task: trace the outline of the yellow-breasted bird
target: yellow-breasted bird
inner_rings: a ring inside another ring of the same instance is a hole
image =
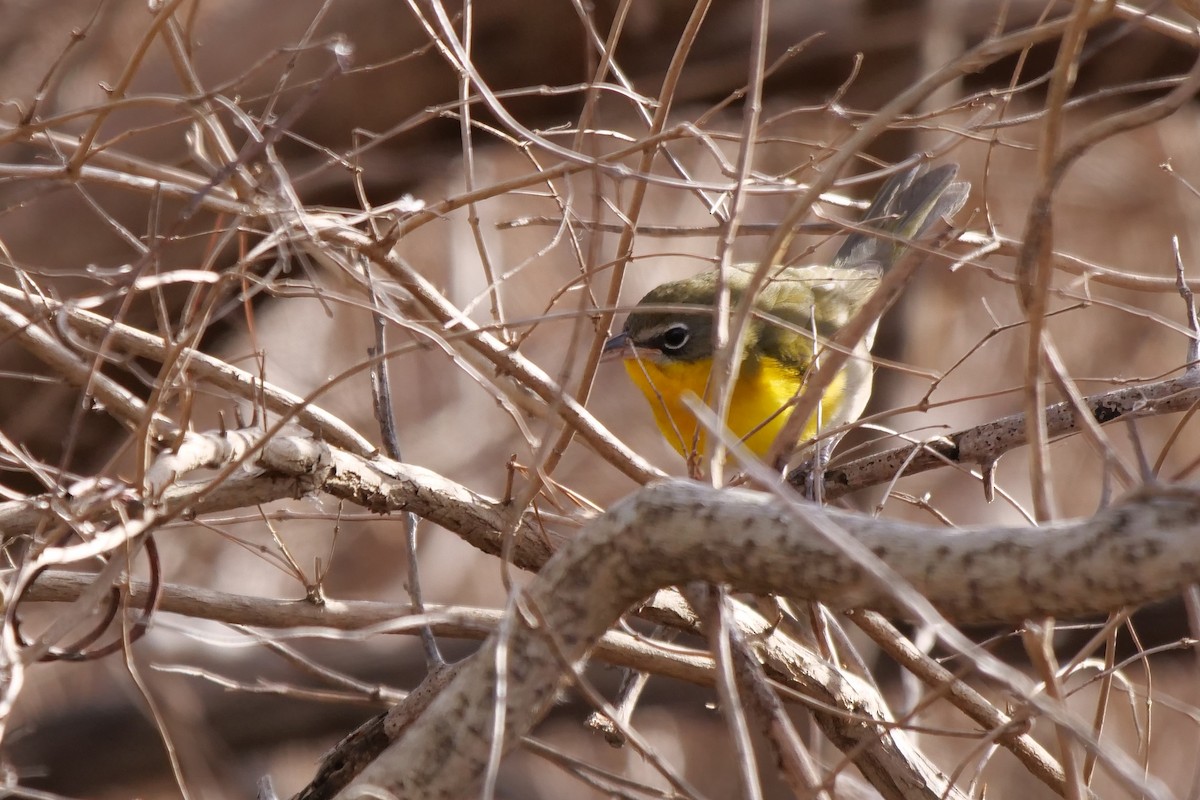
[[[776,268],[754,301],[755,313],[747,329],[727,421],[728,429],[759,457],[764,456],[785,423],[820,345],[846,323],[873,293],[882,275],[910,243],[921,238],[937,219],[955,213],[966,201],[969,185],[954,181],[958,165],[950,164],[926,171],[917,167],[891,177],[872,202],[858,230],[849,234],[830,265]],[[688,392],[704,399],[717,389],[709,386],[714,350],[714,313],[718,291],[716,271],[658,286],[647,294],[630,314],[621,333],[610,338],[603,347],[607,358],[623,357],[627,373],[649,401],[660,431],[680,454],[704,453],[706,436],[682,400]],[[826,430],[858,419],[870,397],[873,369],[869,353],[876,332],[873,327],[821,398],[820,408],[804,427],[802,442],[814,437],[819,427]],[[733,308],[747,289],[752,269],[735,266],[725,273]]]

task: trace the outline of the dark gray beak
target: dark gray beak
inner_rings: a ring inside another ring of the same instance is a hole
[[[605,343],[602,350],[601,362],[619,360],[633,355],[633,347],[627,332],[622,332],[609,338]]]

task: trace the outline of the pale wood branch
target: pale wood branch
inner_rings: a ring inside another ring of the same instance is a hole
[[[726,582],[742,591],[785,594],[817,600],[837,608],[872,607],[895,612],[898,592],[821,533],[828,522],[877,557],[948,616],[961,621],[1016,621],[1039,616],[1069,617],[1108,612],[1127,605],[1163,599],[1200,579],[1200,491],[1188,488],[1153,488],[1091,519],[1032,528],[982,528],[950,531],[826,510],[798,513],[796,505],[756,492],[712,489],[688,482],[672,481],[651,485],[611,509],[560,550],[523,594],[522,606],[536,609],[542,624],[535,628],[519,613],[503,642],[508,669],[504,712],[506,744],[525,736],[546,711],[563,676],[557,657],[581,658],[630,605],[659,587],[695,580]],[[495,648],[501,644],[494,636],[398,742],[366,770],[344,796],[353,797],[382,788],[406,798],[444,797],[472,791],[487,764],[496,701]],[[1122,782],[1156,798],[1166,796],[1157,781],[1142,778],[1130,760],[1114,752],[1108,765]],[[1091,746],[1086,727],[1043,699],[1029,699]],[[895,786],[893,797],[914,796]]]
[[[754,492],[711,489],[676,480],[650,486],[592,522],[549,563],[550,544],[542,531],[526,526],[518,530],[517,558],[528,568],[545,567],[527,597],[546,617],[558,647],[571,659],[582,659],[622,613],[660,588],[696,580],[726,582],[740,591],[784,594],[823,602],[835,608],[875,608],[894,615],[907,609],[903,594],[822,532],[828,523],[870,552],[951,620],[1018,622],[1029,617],[1089,615],[1168,597],[1199,578],[1200,560],[1200,492],[1188,488],[1152,489],[1090,520],[1035,529],[999,527],[949,531],[808,506]],[[326,491],[381,512],[411,510],[459,533],[486,552],[499,553],[505,521],[498,504],[426,470],[377,458],[369,461],[305,437],[281,437],[269,441],[208,450],[210,459],[254,456],[257,474],[235,473],[215,488],[201,481],[178,483],[182,466],[214,466],[187,450],[165,456],[149,473],[174,476],[155,501],[160,519],[184,511],[217,510],[305,492]],[[874,741],[870,764],[889,754],[904,769],[879,768],[879,775],[920,774],[923,786],[946,788],[916,752],[905,752],[896,731],[889,730],[886,707],[868,687],[850,687],[845,677],[782,636],[770,636],[757,648],[771,672],[785,676],[827,705],[854,711],[855,722],[827,732],[835,743],[856,749]],[[561,676],[553,656],[537,667],[535,655],[548,646],[538,633],[516,624],[508,643],[510,663],[525,679],[510,682],[510,726],[523,735],[545,709],[531,697],[551,697]],[[0,506],[0,523],[22,517],[27,526],[47,511],[11,503]],[[752,614],[737,621],[744,630],[769,632],[771,623]],[[449,717],[465,731],[471,730],[471,719]],[[464,704],[489,714],[487,704]]]
[[[382,513],[409,509],[442,525],[489,553],[500,552],[505,521],[500,504],[426,470],[381,458],[367,460],[301,436],[282,436],[264,443],[255,440],[256,431],[237,431],[224,434],[190,435],[178,452],[163,454],[147,473],[158,494],[155,503],[163,517],[179,513],[212,511],[322,490]],[[851,753],[864,773],[916,785],[945,788],[945,781],[895,727],[884,701],[868,683],[852,681],[797,642],[773,629],[773,623],[742,604],[736,604],[736,626],[753,638],[754,650],[771,676],[815,703],[815,716],[830,739]],[[519,527],[513,554],[520,565],[533,570],[543,566],[551,554],[545,533],[526,524]],[[1043,765],[1033,772],[1053,786],[1062,781],[1052,762],[1034,743],[1009,737],[1004,741],[1021,758]],[[695,630],[695,624],[680,613],[678,597],[660,591],[652,605],[642,607],[645,616]],[[244,458],[249,468],[232,473],[216,487],[202,481],[186,482],[188,468],[215,468]],[[287,612],[296,624],[326,622],[337,628],[339,615],[297,603]],[[836,578],[824,587],[798,570],[786,586],[792,596],[805,594],[797,586],[814,585],[831,600],[843,591]],[[24,515],[24,525],[35,525],[38,517],[29,504],[0,505],[0,525]],[[862,524],[881,542],[893,537],[892,523],[843,514],[842,518]],[[701,556],[717,566],[727,563],[733,571],[725,577],[741,589],[736,563],[711,553]],[[926,538],[925,530],[911,525],[912,538]],[[832,569],[853,569],[853,560],[841,555],[842,566]],[[31,588],[31,600],[54,585]],[[864,579],[850,571],[844,577],[853,585]],[[628,652],[614,662],[637,661]],[[926,549],[926,558],[938,558],[937,549]],[[629,555],[632,564],[650,556]],[[708,668],[703,669],[703,682],[712,679]],[[551,524],[569,524],[573,521],[548,519]],[[731,492],[730,498],[740,498],[747,493]],[[246,607],[236,607],[236,613],[249,613]],[[173,481],[164,487],[161,483],[168,475]],[[683,671],[695,671],[699,665],[691,664]]]
[[[1187,538],[1195,523],[1187,515],[1200,507],[1200,493],[1190,488],[1148,488],[1138,498],[1088,520],[1043,527],[936,528],[832,509],[821,510],[824,518],[870,550],[956,623],[1015,622],[1034,616],[1076,617],[1166,598],[1196,577],[1200,546]],[[871,583],[866,572],[836,547],[813,534],[813,523],[797,516],[793,506],[762,493],[729,489],[704,491],[683,480],[659,482],[587,525],[585,531],[607,530],[639,503],[649,508],[639,546],[648,549],[669,530],[677,533],[694,556],[710,564],[695,573],[681,572],[683,561],[655,568],[670,574],[665,581],[656,572],[636,571],[649,585],[624,601],[621,611],[661,588],[692,580],[727,582],[746,592],[783,594],[822,602],[836,609],[871,607],[894,615],[901,610],[890,587]],[[227,440],[247,438],[248,431],[189,435],[186,439],[225,443],[206,452],[213,460],[192,459],[193,465],[212,468],[221,463],[215,456],[251,459],[259,472],[212,487],[203,481],[182,482],[183,475],[161,463],[178,463],[181,454],[166,454],[147,473],[153,476],[173,474],[177,482],[160,488],[151,502],[164,520],[183,512],[207,513],[321,490],[379,513],[410,511],[453,531],[484,552],[499,555],[508,521],[501,504],[424,468],[379,457],[367,460],[304,436],[280,436],[265,442],[229,445]],[[552,534],[525,521],[516,531],[515,563],[530,570],[542,568],[553,549]],[[10,535],[32,532],[41,517],[55,512],[30,501],[0,503],[0,526]],[[629,563],[655,564],[668,553],[630,551]],[[542,516],[543,522],[574,527],[580,521]],[[255,492],[247,484],[257,483],[266,487]]]

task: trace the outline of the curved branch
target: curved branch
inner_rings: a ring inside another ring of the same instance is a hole
[[[796,513],[797,507],[758,492],[712,489],[688,482],[674,481],[652,485],[611,509],[557,553],[524,594],[507,637],[493,636],[401,739],[372,764],[348,790],[348,797],[383,788],[405,798],[448,797],[471,791],[485,770],[496,703],[496,656],[501,647],[508,667],[504,712],[506,744],[526,734],[548,709],[562,676],[560,660],[578,661],[629,606],[658,587],[696,581],[727,582],[739,590],[800,596],[841,608],[866,607],[896,610],[895,591],[820,532],[825,519],[885,563],[948,616],[963,621],[1019,621],[1030,617],[1099,614],[1131,604],[1163,599],[1200,579],[1200,491],[1180,488],[1148,491],[1091,519],[1036,528],[1001,528],[952,531],[872,519],[847,512]],[[1152,796],[1159,796],[1118,753],[1111,760],[1118,777]],[[1030,701],[1065,725],[1074,721],[1043,699]],[[1077,736],[1086,737],[1086,725],[1071,727]]]
[[[1189,489],[1155,490],[1091,520],[1036,529],[998,528],[950,531],[826,510],[752,492],[708,489],[683,481],[653,485],[593,522],[547,563],[550,546],[542,532],[526,524],[517,530],[516,560],[530,569],[545,564],[524,605],[540,614],[539,630],[554,632],[549,638],[518,621],[504,627],[506,656],[516,677],[508,689],[515,705],[509,724],[517,736],[536,723],[561,676],[556,666],[581,659],[626,609],[658,588],[699,580],[727,582],[740,590],[808,598],[839,608],[868,607],[894,613],[920,608],[910,598],[924,597],[946,615],[960,621],[1018,621],[1031,616],[1076,616],[1163,598],[1198,580],[1200,561],[1200,494]],[[201,443],[164,456],[150,473],[174,476],[154,502],[161,519],[188,509],[198,512],[324,490],[380,512],[410,510],[453,530],[488,553],[502,549],[505,517],[499,505],[429,471],[383,459],[368,461],[303,437],[283,437],[264,443]],[[768,620],[746,617],[738,627],[763,632],[762,656],[768,668],[817,701],[851,714],[849,723],[833,728],[831,738],[860,754],[855,763],[876,769],[881,782],[911,779],[923,786],[947,788],[944,779],[906,741],[870,688],[858,687],[773,631]],[[443,721],[442,735],[461,744],[464,731],[475,730],[476,757],[465,747],[463,758],[487,757],[486,730],[477,714],[491,714],[487,698],[464,703]],[[204,482],[178,484],[176,471],[239,457],[238,453],[257,453],[258,475],[236,472],[216,488]],[[473,680],[487,682],[491,660],[487,652],[471,665]],[[417,771],[411,788],[424,790],[426,778]]]
[[[260,431],[237,431],[224,434],[189,435],[177,452],[163,454],[147,473],[156,494],[154,504],[163,519],[183,512],[204,513],[323,490],[381,513],[411,510],[454,531],[486,553],[499,553],[507,518],[501,505],[427,470],[381,458],[366,460],[304,437],[280,437],[262,444]],[[871,687],[855,685],[820,658],[775,629],[773,622],[737,603],[737,626],[751,637],[768,673],[816,704],[813,712],[831,740],[846,748],[864,774],[879,776],[876,783],[894,780],[922,786],[944,786],[944,780],[907,741],[891,720],[885,703]],[[1062,773],[1028,735],[1004,732],[1000,725],[999,739],[1052,788],[1062,785]],[[544,533],[527,523],[517,527],[512,555],[517,565],[534,570],[544,566],[552,551]],[[679,613],[678,596],[661,591],[652,604],[642,607],[641,616],[694,630],[697,624]],[[32,503],[0,505],[0,527],[10,534],[36,526],[40,515]],[[193,469],[225,467],[252,458],[257,471],[236,470],[215,487],[208,481],[179,482]],[[48,512],[70,520],[86,515],[86,497],[50,499]],[[865,521],[882,539],[890,536],[888,522]],[[384,731],[383,745],[394,740],[402,730]],[[136,497],[125,498],[136,509]]]

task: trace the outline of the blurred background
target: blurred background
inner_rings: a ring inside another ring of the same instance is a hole
[[[359,0],[273,2],[196,0],[168,4],[190,66],[163,44],[162,3],[9,0],[0,11],[0,282],[86,303],[123,321],[175,339],[197,299],[188,283],[130,291],[133,270],[245,270],[251,299],[230,293],[189,329],[202,349],[303,396],[351,370],[318,400],[374,442],[379,440],[366,370],[373,324],[355,279],[285,248],[251,260],[261,220],[238,220],[147,186],[67,173],[72,141],[95,128],[96,165],[136,176],[149,163],[225,184],[231,174],[195,141],[196,110],[210,104],[242,151],[251,177],[273,191],[285,183],[305,208],[341,210],[393,203],[406,196],[429,206],[488,187],[471,206],[459,202],[399,241],[396,252],[477,323],[492,326],[565,388],[577,384],[635,184],[628,171],[575,169],[538,182],[519,178],[571,162],[548,148],[523,145],[511,125],[474,97],[469,141],[463,135],[460,79],[417,16],[432,6]],[[738,153],[758,3],[713,1],[677,74],[669,71],[695,6],[680,2],[497,1],[443,7],[459,34],[470,23],[470,62],[514,119],[560,147],[594,156],[620,151],[643,138],[657,102],[670,101],[666,150],[692,176],[685,182],[661,155],[655,163],[620,299],[627,306],[656,284],[712,267],[720,228],[695,185],[727,185]],[[192,797],[246,796],[268,774],[285,797],[310,780],[320,754],[384,705],[368,696],[304,694],[322,681],[246,629],[163,613],[128,658],[33,666],[7,722],[2,760],[22,786],[70,797],[178,797],[162,731],[167,730]],[[928,260],[884,323],[874,352],[881,360],[870,412],[878,426],[922,439],[1020,411],[1026,346],[1012,273],[1039,171],[1048,81],[1061,39],[1048,35],[962,68],[860,152],[846,178],[925,153],[935,162],[955,161],[974,188],[955,224],[975,236]],[[864,2],[771,4],[754,179],[734,257],[759,258],[771,226],[875,110],[980,44],[1071,12],[1069,2]],[[1053,204],[1054,251],[1120,274],[1174,279],[1173,236],[1188,274],[1195,275],[1200,210],[1196,107],[1190,103],[1161,120],[1101,140],[1068,171]],[[264,554],[282,541],[306,570],[319,559],[329,598],[407,602],[402,524],[320,497],[175,525],[158,535],[166,581],[261,597],[302,600],[305,586]],[[487,386],[496,376],[470,374],[420,335],[420,321],[392,328],[391,386],[404,459],[499,498],[563,426],[510,415]],[[1186,308],[1177,291],[1124,289],[1098,272],[1055,274],[1050,330],[1072,377],[1085,394],[1166,377],[1186,365]],[[1200,39],[1182,4],[1151,3],[1141,11],[1123,5],[1087,33],[1059,142],[1167,93],[1194,65]],[[130,481],[136,456],[124,431],[10,339],[0,342],[0,430],[25,453],[60,470],[62,483],[97,474]],[[980,480],[951,468],[900,480],[895,498],[869,489],[842,502],[932,524],[1024,523],[1031,496],[1027,452],[1015,450],[996,466],[1001,498],[987,504]],[[707,756],[726,734],[699,689],[654,682],[634,724],[714,798],[734,792],[737,776]],[[1156,722],[1153,748],[1127,698],[1108,735],[1144,751],[1159,777],[1184,792],[1196,754],[1191,654],[1155,660],[1156,690],[1173,698]],[[420,566],[426,601],[500,608],[506,596],[497,563],[443,530],[421,525]],[[425,669],[411,637],[379,636],[289,642],[315,662],[368,683],[412,689]],[[619,366],[601,365],[587,407],[619,437],[669,474],[685,471]],[[1087,516],[1121,490],[1094,449],[1077,437],[1051,447],[1051,482],[1061,516]],[[1108,431],[1114,447],[1135,464],[1140,454],[1167,481],[1192,476],[1197,426],[1178,414]],[[582,515],[570,492],[602,508],[636,486],[586,447],[574,442],[551,476],[564,489],[545,507]],[[584,759],[644,779],[646,766],[582,729],[583,703],[564,701],[538,735]],[[506,762],[498,794],[505,797],[591,797],[578,780],[522,753]],[[164,407],[205,431],[252,409],[200,383],[188,397],[163,397]],[[1173,606],[1138,617],[1141,645],[1178,641],[1188,629]],[[1049,792],[998,756],[984,778],[1037,798]],[[830,257],[840,239],[826,231],[798,237],[789,256],[798,263]],[[133,362],[104,368],[145,398],[156,381],[157,364]],[[10,458],[0,481],[9,499],[47,490]],[[920,742],[952,769],[970,748],[950,737],[924,736]],[[859,431],[841,446],[845,457],[898,442],[881,431]],[[605,39],[622,73],[587,101]],[[829,201],[809,221],[852,219],[857,212]],[[277,162],[255,156],[249,127],[269,140]],[[877,182],[846,183],[838,196],[868,199]],[[29,626],[53,618],[54,604],[30,605]],[[993,234],[1016,243],[998,252],[974,253]],[[1130,681],[1145,689],[1149,660],[1127,668]],[[935,708],[923,724],[963,726]],[[450,655],[470,653],[470,642],[444,642]],[[635,168],[640,151],[617,162]]]

